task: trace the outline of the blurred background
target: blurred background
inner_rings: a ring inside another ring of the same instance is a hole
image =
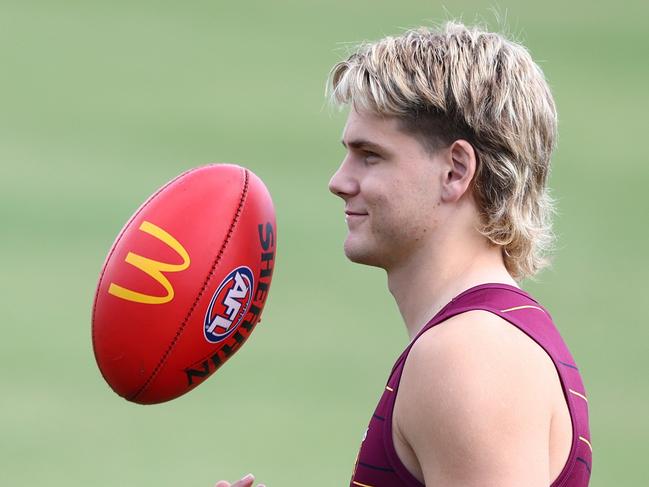
[[[560,244],[553,268],[523,286],[549,307],[579,366],[589,395],[594,456],[592,487],[649,485],[643,466],[649,423],[647,296],[649,179],[646,148],[649,70],[649,3],[641,1],[500,1],[490,9],[485,2],[458,0],[449,5],[414,0],[304,1],[18,1],[0,0],[0,297],[3,313],[0,349],[0,484],[4,486],[211,486],[218,478],[235,479],[250,471],[270,487],[347,485],[362,435],[394,361],[408,340],[382,271],[349,264],[341,253],[345,229],[341,202],[327,192],[327,181],[344,154],[339,141],[346,115],[327,107],[323,96],[328,69],[356,43],[456,17],[510,32],[528,47],[545,72],[554,91],[560,113],[560,140],[551,181],[560,209],[556,224]],[[204,385],[172,403],[145,407],[124,402],[107,387],[95,366],[90,337],[90,311],[98,274],[112,241],[127,218],[153,190],[185,169],[217,160],[246,165],[264,179],[273,194],[278,216],[279,238],[276,273],[262,324],[242,351]]]

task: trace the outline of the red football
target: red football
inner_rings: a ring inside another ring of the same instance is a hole
[[[272,200],[263,182],[249,170],[235,165],[215,164],[189,170],[155,192],[133,215],[118,236],[109,252],[100,276],[95,298],[92,319],[92,335],[95,357],[102,375],[115,392],[130,401],[145,404],[164,402],[182,395],[198,385],[230,358],[247,339],[259,321],[269,288],[273,271],[276,245],[276,223]]]

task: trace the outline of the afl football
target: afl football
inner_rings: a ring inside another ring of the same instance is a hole
[[[274,209],[270,194],[261,180],[248,169],[236,165],[214,164],[188,170],[156,191],[133,215],[118,235],[109,252],[99,278],[92,314],[92,341],[96,361],[105,380],[116,393],[130,401],[143,404],[159,403],[179,397],[203,382],[240,349],[259,321],[268,294],[274,267],[277,232]]]

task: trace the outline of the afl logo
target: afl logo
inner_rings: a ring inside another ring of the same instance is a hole
[[[223,340],[232,334],[243,320],[250,306],[254,287],[254,280],[252,272],[248,267],[240,266],[232,271],[221,283],[213,296],[207,309],[204,321],[204,335],[208,342],[217,343]]]

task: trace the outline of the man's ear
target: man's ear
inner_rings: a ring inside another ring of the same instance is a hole
[[[476,155],[472,145],[464,139],[458,139],[452,143],[446,151],[447,161],[447,166],[445,170],[442,186],[442,200],[449,203],[456,202],[466,193],[475,174],[477,163]]]

